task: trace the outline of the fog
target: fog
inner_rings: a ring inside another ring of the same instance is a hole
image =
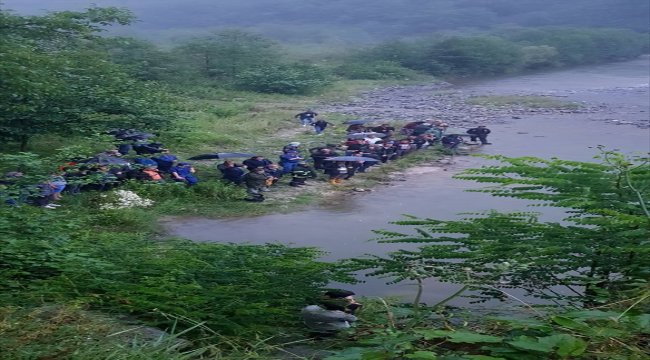
[[[332,0],[328,1],[316,0],[66,0],[4,0],[0,6],[5,10],[9,9],[21,14],[41,14],[47,11],[80,10],[96,5],[100,7],[115,6],[130,9],[140,19],[130,27],[112,31],[122,35],[135,35],[153,40],[163,41],[209,31],[234,27],[257,32],[281,41],[304,43],[356,43],[373,42],[396,38],[417,37],[437,31],[482,31],[497,27],[520,26],[566,26],[628,28],[638,31],[648,31],[650,22],[650,3],[646,0],[456,0]]]

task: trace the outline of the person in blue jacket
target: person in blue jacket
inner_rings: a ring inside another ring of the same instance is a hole
[[[185,182],[188,186],[192,186],[196,184],[199,180],[193,175],[196,171],[193,166],[189,163],[185,162],[181,162],[171,168],[170,168],[169,172],[173,180],[177,182]]]

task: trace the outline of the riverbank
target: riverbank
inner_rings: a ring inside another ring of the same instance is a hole
[[[609,71],[620,72],[618,63],[610,65],[492,80],[458,86],[443,82],[426,84],[392,85],[361,91],[348,101],[323,102],[315,107],[324,119],[337,123],[346,119],[360,118],[374,120],[378,123],[388,122],[398,127],[409,121],[428,119],[440,119],[450,124],[451,128],[466,129],[481,124],[492,126],[510,124],[518,119],[560,117],[583,117],[602,122],[620,125],[632,125],[642,128],[648,128],[647,109],[636,105],[626,105],[624,99],[647,97],[648,91],[647,83],[623,80],[611,81],[615,76],[603,77]],[[281,184],[267,194],[268,202],[255,208],[255,214],[282,213],[304,210],[315,205],[328,206],[342,197],[360,192],[365,192],[399,177],[402,170],[421,164],[428,166],[445,166],[453,161],[449,159],[440,159],[440,154],[425,150],[393,163],[372,168],[367,174],[360,174],[341,187],[333,187],[323,181],[310,181],[312,186],[296,189]],[[343,126],[326,131],[324,136],[316,137],[310,129],[300,128],[294,123],[293,127],[280,129],[271,140],[276,144],[301,141],[303,149],[339,142],[345,137]],[[565,82],[551,88],[543,85],[545,76],[571,79],[570,74],[581,77],[575,81]],[[623,64],[634,67],[642,66],[647,57]],[[482,151],[475,147],[469,152]],[[279,151],[269,157],[272,161]]]
[[[383,229],[398,232],[404,230],[390,224],[407,214],[424,218],[453,219],[460,213],[485,211],[491,209],[502,211],[529,211],[530,203],[514,199],[496,198],[480,192],[467,192],[466,189],[478,189],[479,185],[453,179],[454,174],[466,168],[483,166],[482,160],[471,156],[461,156],[438,161],[432,156],[419,162],[405,163],[403,168],[392,168],[392,181],[375,182],[370,192],[353,192],[353,188],[347,188],[329,201],[314,192],[312,200],[320,206],[306,204],[297,211],[282,211],[263,216],[223,219],[219,220],[193,217],[168,219],[164,226],[170,234],[200,242],[227,242],[261,244],[273,242],[295,246],[314,246],[326,250],[325,261],[361,256],[368,253],[381,255],[404,245],[381,244],[368,240],[376,237],[372,230]],[[611,106],[611,101],[619,101],[607,91],[587,91],[603,95],[581,109],[567,111],[560,109],[485,109],[493,121],[492,145],[479,147],[472,151],[490,155],[556,157],[570,160],[591,161],[597,153],[592,147],[602,145],[628,152],[646,152],[650,150],[648,130],[624,124],[645,115],[643,103]],[[382,279],[366,279],[365,283],[354,285],[355,292],[369,296],[412,296],[414,290],[409,283],[387,287]],[[456,286],[427,281],[424,301],[434,303],[456,290]],[[492,88],[473,92],[475,94],[513,94],[512,89],[529,84],[531,78],[521,77],[518,84],[509,79],[503,92],[499,81],[492,82]],[[369,108],[373,103],[385,98],[381,90],[367,92],[369,101],[360,97],[354,101],[354,109]],[[564,73],[556,74],[548,73],[544,81],[552,86],[560,81],[558,76],[570,83],[575,79]],[[564,212],[548,209],[542,218],[553,221],[561,217]],[[542,86],[541,75],[536,75],[538,89],[545,91],[550,85]],[[468,93],[471,88],[461,88],[457,92]],[[430,154],[425,150],[413,155]],[[607,121],[615,117],[619,122]],[[573,92],[575,97],[584,92]],[[409,86],[399,86],[405,91]],[[363,176],[375,176],[373,172]],[[518,111],[515,116],[509,111]],[[460,118],[468,114],[457,114]],[[331,185],[323,184],[327,190]],[[441,99],[449,99],[438,94]]]

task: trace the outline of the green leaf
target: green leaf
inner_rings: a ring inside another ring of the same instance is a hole
[[[334,355],[328,356],[323,360],[356,360],[361,359],[363,352],[367,350],[367,348],[353,347],[339,352]]]
[[[580,339],[570,335],[566,334],[559,334],[541,338],[539,340],[539,344],[545,344],[555,349],[558,355],[562,357],[577,356],[582,354],[586,350],[587,346],[586,342]]]
[[[546,343],[540,343],[537,338],[530,337],[526,336],[521,336],[516,339],[518,340],[508,342],[508,344],[516,348],[523,350],[527,350],[546,353],[551,353],[553,350],[553,346]]]
[[[415,351],[414,353],[405,355],[403,356],[408,359],[421,360],[433,360],[437,359],[437,357],[435,353],[428,351]]]
[[[425,340],[429,340],[437,338],[448,338],[448,341],[454,343],[466,343],[470,344],[477,343],[499,343],[503,341],[502,337],[481,334],[465,331],[430,330],[426,329],[424,330],[416,330],[415,333],[423,336]]]
[[[636,316],[630,317],[630,324],[641,332],[645,334],[650,334],[650,314],[643,314]]]
[[[453,343],[467,343],[471,344],[478,343],[499,343],[503,341],[504,338],[490,335],[486,335],[469,332],[458,331],[456,332],[452,332],[449,336],[449,341]]]
[[[586,324],[570,318],[562,316],[552,316],[552,320],[559,325],[566,328],[577,331],[584,334],[592,334],[593,330],[590,326]]]
[[[425,340],[429,340],[437,338],[445,338],[449,336],[450,332],[451,331],[441,330],[422,329],[418,329],[414,331],[414,332],[423,336]]]

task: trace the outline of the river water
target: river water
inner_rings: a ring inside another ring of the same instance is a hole
[[[378,188],[371,192],[355,193],[338,203],[289,214],[278,214],[249,218],[227,219],[178,218],[165,224],[168,234],[202,242],[225,242],[258,244],[276,242],[298,246],[318,246],[328,253],[323,259],[330,260],[361,256],[365,254],[383,254],[404,245],[380,244],[371,240],[376,237],[372,230],[383,229],[404,232],[404,228],[389,223],[403,218],[403,214],[440,219],[455,219],[458,213],[495,209],[501,211],[530,210],[530,201],[492,197],[486,194],[465,191],[479,186],[475,183],[452,179],[453,175],[462,169],[484,165],[486,160],[465,156],[458,156],[446,167],[424,166],[407,171],[403,180]],[[460,90],[486,95],[529,94],[543,94],[598,107],[602,110],[592,113],[562,113],[524,116],[518,119],[505,118],[499,123],[491,125],[492,133],[489,138],[493,145],[482,146],[475,152],[510,156],[534,156],[544,158],[556,157],[569,160],[589,161],[598,153],[593,147],[601,145],[628,153],[650,153],[650,99],[648,88],[650,77],[650,64],[648,56],[634,61],[495,80],[463,85]],[[415,295],[414,284],[403,283],[387,286],[382,279],[365,279],[365,283],[344,286],[364,296],[402,296],[406,301]],[[424,301],[432,303],[445,298],[460,286],[453,284],[443,284],[430,280],[425,285]],[[559,220],[564,212],[558,209],[545,209],[540,218],[547,220]]]

